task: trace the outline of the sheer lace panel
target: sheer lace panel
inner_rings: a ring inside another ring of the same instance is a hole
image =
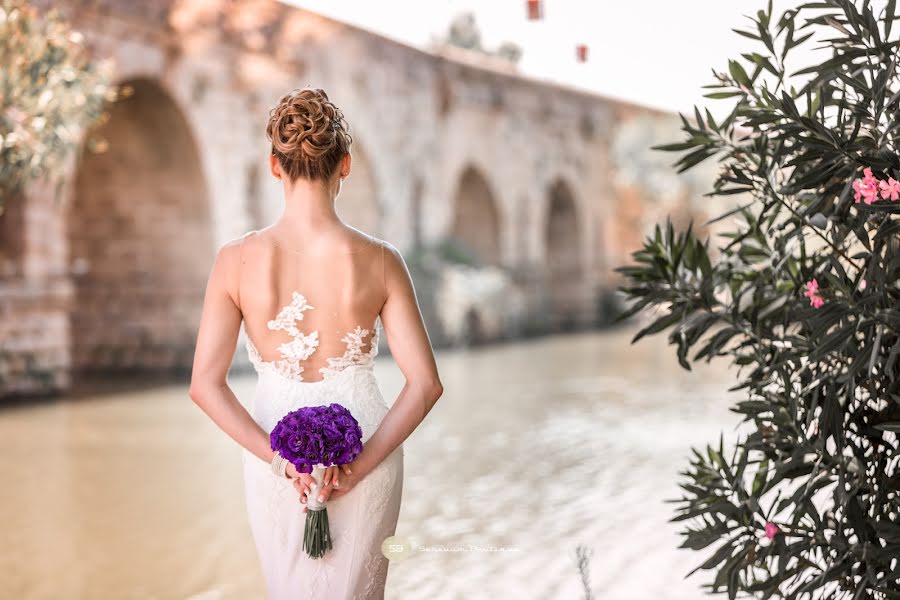
[[[266,238],[264,232],[250,232],[242,241],[241,302],[247,334],[246,347],[250,361],[259,372],[269,371],[293,380],[310,382],[329,379],[354,366],[371,367],[378,352],[381,307],[384,299],[383,246],[372,238],[352,251],[335,253],[326,257],[309,255],[288,250]]]

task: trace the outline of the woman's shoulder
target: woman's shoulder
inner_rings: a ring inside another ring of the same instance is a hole
[[[248,244],[260,238],[262,234],[263,230],[259,229],[253,229],[246,232],[234,240],[237,244],[242,245]]]
[[[245,254],[251,256],[268,250],[272,250],[272,245],[268,240],[266,232],[267,228],[252,229],[233,239],[229,243],[235,246],[237,254],[246,258]]]
[[[363,232],[361,233],[369,238],[371,247],[375,249],[376,252],[380,251],[386,265],[399,265],[404,264],[404,260],[402,252],[393,244],[387,240]]]
[[[227,240],[218,247],[217,252],[218,256],[230,257],[239,254],[246,239],[250,237],[256,231],[254,230],[243,234],[240,236]]]
[[[355,242],[358,250],[367,250],[373,253],[379,253],[386,257],[389,254],[394,254],[398,252],[396,248],[389,242],[377,236],[348,225],[348,230],[353,237],[356,238]]]
[[[228,270],[239,269],[245,257],[244,256],[248,240],[252,240],[258,232],[256,230],[252,230],[229,240],[221,244],[217,250],[215,260],[218,263],[223,263]]]
[[[386,283],[393,281],[400,281],[405,286],[409,284],[411,277],[410,271],[403,253],[398,247],[389,241],[385,240],[378,240],[382,247],[383,265],[383,272]]]

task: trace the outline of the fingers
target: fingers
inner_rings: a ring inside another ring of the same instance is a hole
[[[300,473],[300,477],[293,481],[293,486],[299,491],[299,502],[303,505],[302,512],[307,512],[307,502],[309,495],[317,491],[317,486],[314,479],[310,474]]]
[[[333,487],[334,486],[330,484],[324,486],[319,492],[318,498],[320,502],[325,502],[330,498]]]
[[[320,502],[326,501],[330,496],[333,485],[329,484],[325,485],[320,488],[312,477],[306,474],[301,474],[306,476],[306,478],[302,477],[293,481],[293,485],[300,493],[300,502],[306,504],[308,496],[317,493]]]
[[[303,478],[299,478],[293,481],[294,486],[300,494],[300,502],[305,504],[307,496],[310,492],[310,486],[301,479]]]
[[[340,488],[339,477],[339,468],[335,466],[330,466],[326,468],[325,473],[323,480],[323,485],[331,485],[336,488]]]
[[[325,502],[330,499],[339,497],[348,491],[341,488],[341,479],[338,474],[343,471],[345,475],[344,483],[352,487],[352,483],[347,476],[352,472],[347,464],[326,468],[322,486],[318,486],[311,474],[299,473],[298,477],[291,482],[300,495],[300,501],[303,505],[303,513],[307,510],[306,506],[308,498],[315,493],[320,502]]]

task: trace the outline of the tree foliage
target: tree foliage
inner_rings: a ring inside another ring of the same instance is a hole
[[[20,193],[29,180],[47,176],[53,177],[61,174],[61,165],[70,151],[78,145],[83,130],[101,116],[106,100],[115,100],[117,91],[110,84],[113,66],[110,60],[96,61],[91,58],[81,34],[70,29],[58,11],[53,10],[42,16],[25,0],[0,0],[0,147],[0,212],[7,197]]]
[[[683,473],[675,520],[685,522],[683,546],[709,555],[694,571],[709,570],[711,592],[769,598],[900,598],[900,452],[900,387],[897,382],[900,353],[900,201],[880,197],[874,202],[857,201],[854,183],[868,167],[879,180],[900,179],[900,81],[897,66],[900,43],[895,0],[873,7],[869,1],[822,0],[774,14],[771,2],[751,18],[751,28],[734,31],[758,44],[758,50],[729,61],[727,72],[717,72],[708,97],[735,103],[721,123],[695,106],[693,122],[681,114],[683,141],[654,148],[682,153],[675,165],[681,172],[715,156],[721,167],[709,197],[738,194],[743,201],[717,219],[723,230],[715,248],[689,230],[676,233],[670,224],[659,226],[621,271],[631,306],[625,317],[655,308],[654,319],[633,338],[666,331],[684,369],[696,361],[729,356],[735,365],[742,399],[731,409],[742,416],[749,433],[726,445],[723,440],[695,452]],[[785,65],[812,45],[820,49],[811,64],[795,70]],[[812,280],[820,289],[808,292]],[[824,301],[817,309],[812,296]]]

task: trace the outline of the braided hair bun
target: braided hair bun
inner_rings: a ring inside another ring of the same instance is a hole
[[[272,145],[272,152],[278,159],[284,171],[292,181],[299,177],[314,180],[326,180],[331,177],[344,155],[349,151],[352,139],[341,110],[329,100],[323,89],[306,87],[295,89],[282,97],[277,105],[270,111],[266,134]]]

